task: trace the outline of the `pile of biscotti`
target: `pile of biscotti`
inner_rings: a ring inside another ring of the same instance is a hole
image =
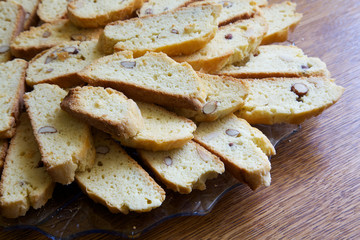
[[[263,186],[269,186],[271,181],[269,156],[276,154],[274,148],[265,135],[249,124],[300,123],[309,118],[317,115],[337,101],[343,93],[343,88],[335,84],[325,64],[320,59],[306,56],[301,49],[294,46],[276,45],[271,43],[287,41],[288,34],[300,21],[302,14],[296,12],[294,3],[286,2],[271,5],[265,0],[194,1],[134,0],[105,0],[101,1],[79,0],[37,0],[27,1],[0,1],[0,87],[0,157],[3,168],[0,186],[0,208],[2,217],[14,218],[25,215],[30,206],[36,209],[44,205],[51,197],[56,183],[67,185],[75,181],[90,198],[104,205],[113,213],[145,212],[160,206],[165,199],[165,191],[157,182],[181,194],[188,194],[194,189],[205,190],[207,180],[227,171],[254,190]],[[134,161],[121,146],[135,148],[140,158]]]

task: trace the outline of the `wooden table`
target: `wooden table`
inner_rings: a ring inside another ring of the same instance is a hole
[[[319,57],[328,64],[329,69],[339,85],[345,86],[346,90],[339,102],[319,116],[303,122],[301,131],[281,143],[277,148],[277,155],[272,158],[272,183],[270,187],[253,192],[245,186],[237,187],[225,195],[208,215],[199,217],[180,217],[164,222],[143,235],[141,239],[283,239],[360,239],[360,78],[360,0],[317,0],[297,0],[298,10],[304,14],[303,20],[290,37],[307,55]],[[0,231],[0,239],[47,239],[38,232],[29,230],[19,231]],[[80,239],[113,239],[113,236],[104,234],[91,234]]]

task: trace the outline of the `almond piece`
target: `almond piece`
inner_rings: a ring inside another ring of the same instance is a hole
[[[237,130],[233,129],[228,129],[224,132],[229,136],[233,136],[231,137],[237,136],[241,133]]]
[[[211,101],[209,102],[204,105],[202,110],[204,114],[211,114],[211,113],[215,112],[215,111],[217,108],[217,103],[219,102],[215,101]]]
[[[168,157],[165,157],[164,162],[167,166],[171,166],[173,162],[170,156],[166,156]]]
[[[45,126],[38,129],[38,134],[52,133],[56,133],[57,131],[54,127],[50,126]]]
[[[136,62],[128,61],[122,61],[121,64],[124,68],[132,69],[133,68],[136,66]]]
[[[105,154],[109,152],[110,151],[109,147],[105,146],[98,146],[96,149],[96,153],[103,154]]]
[[[291,91],[293,92],[300,97],[301,97],[307,94],[308,90],[309,90],[307,86],[305,84],[301,83],[296,83],[291,86]]]

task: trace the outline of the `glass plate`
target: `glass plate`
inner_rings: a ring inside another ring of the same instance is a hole
[[[43,208],[36,210],[32,209],[27,212],[26,216],[15,219],[0,218],[0,224],[5,230],[22,229],[32,229],[38,231],[52,239],[72,239],[81,235],[92,233],[108,233],[127,238],[132,238],[137,237],[154,226],[174,217],[181,216],[204,215],[210,212],[214,206],[228,191],[241,184],[229,174],[226,172],[216,178],[206,182],[207,189],[203,191],[195,190],[190,194],[185,195],[166,190],[166,199],[160,207],[147,213],[130,213],[127,215],[110,213],[106,207],[95,203],[80,191],[76,184],[72,184],[68,186],[57,185],[52,198]],[[267,125],[256,125],[270,140],[275,147],[282,140],[290,135],[300,129],[300,125],[280,124],[271,126]],[[126,150],[136,159],[136,153],[130,149]]]

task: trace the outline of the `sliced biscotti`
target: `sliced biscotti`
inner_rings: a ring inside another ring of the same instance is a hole
[[[258,50],[251,54],[249,60],[245,63],[237,63],[226,66],[217,73],[217,74],[230,76],[238,78],[254,78],[277,77],[290,77],[313,76],[324,76],[329,77],[330,75],[325,63],[318,58],[307,57],[301,49],[295,46],[270,45],[258,46]]]
[[[22,104],[22,99],[25,89],[25,74],[28,63],[25,61],[20,59],[16,59],[5,63],[0,63],[0,87],[1,91],[0,96],[0,138],[11,138],[15,134],[16,128],[16,124]]]
[[[202,80],[205,91],[207,95],[206,102],[201,110],[195,111],[189,109],[179,108],[170,109],[180,115],[190,118],[198,122],[209,121],[214,121],[219,118],[221,118],[241,108],[247,95],[248,89],[248,83],[244,81],[230,77],[211,75],[198,72],[198,75]]]
[[[87,29],[79,28],[75,26],[68,20],[60,20],[53,23],[46,23],[38,27],[31,27],[29,31],[25,31],[15,38],[11,45],[11,52],[14,56],[26,59],[31,59],[37,54],[47,49],[63,43],[69,41],[83,41],[97,39],[101,33],[103,29]]]
[[[34,86],[34,90],[24,95],[25,104],[32,124],[34,134],[38,143],[42,158],[48,172],[54,181],[63,184],[70,184],[74,179],[76,171],[84,171],[93,165],[95,157],[95,151],[89,126],[81,121],[71,116],[60,108],[60,104],[67,92],[56,85],[44,84],[39,84]]]
[[[262,5],[260,6],[266,5],[267,1],[261,0],[256,1],[250,0],[233,0],[229,1],[217,0],[205,0],[206,2],[210,2],[218,4],[222,4],[223,8],[218,19],[218,25],[221,26],[234,22],[241,19],[247,19],[252,17],[257,13],[259,12],[258,4]],[[195,3],[193,4],[197,4],[199,3]]]
[[[236,178],[241,181],[246,183],[253,190],[261,186],[269,186],[271,181],[270,172],[270,162],[267,156],[274,155],[275,153],[275,149],[265,135],[257,129],[250,126],[245,120],[237,118],[235,115],[231,114],[228,116],[213,122],[204,122],[200,123],[194,135],[195,136],[194,140],[216,155],[220,157],[223,161],[227,170]]]
[[[148,103],[136,102],[139,108],[144,121],[144,127],[134,137],[126,138],[119,136],[113,136],[116,140],[120,141],[122,145],[134,148],[155,151],[165,151],[181,147],[193,138],[193,133],[196,129],[196,125],[189,119],[179,116],[172,112],[170,112],[161,107]]]
[[[226,65],[232,63],[241,61],[250,55],[249,54],[255,50],[260,43],[267,30],[267,24],[264,18],[258,15],[253,18],[245,20],[241,20],[231,24],[220,27],[215,36],[204,48],[190,55],[174,57],[175,60],[179,62],[188,62],[195,70],[207,73],[213,73],[218,71]]]
[[[158,14],[176,9],[182,7],[186,6],[191,3],[197,1],[195,0],[148,0],[150,1],[145,1],[142,6],[139,10],[138,12],[138,16],[141,17],[148,15]]]
[[[246,80],[249,84],[249,93],[242,108],[234,114],[245,119],[250,123],[255,124],[292,123],[296,124],[300,123],[306,119],[319,114],[327,108],[334,104],[340,97],[345,89],[335,84],[333,79],[329,79],[324,77],[312,77],[304,78],[276,78],[250,79]]]
[[[201,4],[194,6],[181,8],[173,11],[167,12],[157,15],[152,15],[139,18],[134,18],[129,20],[113,22],[109,24],[105,27],[104,32],[101,36],[99,41],[105,53],[112,53],[114,50],[119,51],[128,50],[133,51],[135,57],[142,55],[149,51],[163,52],[170,56],[185,54],[190,54],[202,48],[214,37],[218,27],[216,22],[222,8],[220,4]]]
[[[116,53],[112,55],[101,58],[91,64],[78,74],[91,85],[96,86],[110,87],[120,91],[130,98],[138,100],[157,104],[165,106],[171,106],[195,109],[200,109],[205,101],[205,94],[202,89],[202,85],[201,81],[194,70],[187,63],[179,64],[167,56],[163,53],[158,53],[150,52],[141,57],[133,58],[132,53],[128,51]]]
[[[273,4],[269,6],[262,9],[263,15],[267,21],[269,25],[269,29],[267,33],[264,37],[261,44],[270,44],[270,43],[286,41],[288,37],[289,32],[294,30],[294,29],[299,23],[302,17],[302,14],[296,12],[296,4],[288,1],[277,4]]]
[[[16,3],[22,6],[25,12],[24,21],[24,29],[26,30],[31,26],[35,24],[37,20],[37,14],[36,14],[39,2],[41,1],[39,0],[8,0],[6,1],[11,1]]]
[[[125,139],[136,135],[144,126],[144,122],[139,109],[133,100],[129,99],[122,93],[112,89],[99,87],[86,86],[84,87],[78,87],[71,89],[60,105],[62,109],[70,114],[107,133],[124,137]]]
[[[77,42],[69,42],[61,44],[40,53],[29,62],[29,66],[27,70],[26,83],[31,86],[41,83],[50,83],[59,85],[61,87],[66,88],[83,84],[83,80],[76,74],[92,62],[100,57],[104,56],[97,46],[97,40],[91,41]]]
[[[7,153],[8,145],[8,139],[0,139],[0,171],[2,170],[4,163],[5,158]]]
[[[136,10],[140,8],[143,4],[143,0],[110,0],[104,1],[82,0],[74,0],[69,2],[68,7],[68,17],[76,26],[89,28],[100,27],[104,26],[109,23],[114,21],[127,19],[133,16]]]
[[[76,179],[78,184],[81,188],[91,199],[104,205],[113,213],[122,213],[126,214],[130,211],[141,212],[147,212],[154,208],[159,207],[165,199],[165,192],[134,159],[133,159],[113,140],[106,134],[97,132],[94,137],[96,152],[96,161],[94,167],[87,171],[76,174]]]
[[[191,141],[181,148],[168,151],[155,152],[140,150],[138,151],[141,158],[164,184],[171,189],[182,194],[189,194],[193,189],[206,190],[206,185],[205,183],[207,179],[216,178],[220,174],[224,172],[224,165],[220,159],[195,142]]]
[[[4,2],[0,1],[0,27],[1,25],[0,32],[0,63],[8,61],[11,59],[10,46],[12,40],[22,31],[24,22],[24,18],[25,14],[23,9],[20,5],[10,2]]]
[[[35,140],[29,119],[26,113],[23,113],[20,118],[20,122],[15,135],[11,140],[1,179],[0,188],[0,207],[1,215],[8,218],[15,218],[20,216],[24,216],[31,206],[35,209],[37,209],[41,207],[51,198],[55,185],[42,164],[39,150]]]
[[[66,19],[67,17],[67,6],[69,1],[67,0],[41,0],[38,7],[37,14],[39,17],[43,22],[54,22],[62,19]]]

